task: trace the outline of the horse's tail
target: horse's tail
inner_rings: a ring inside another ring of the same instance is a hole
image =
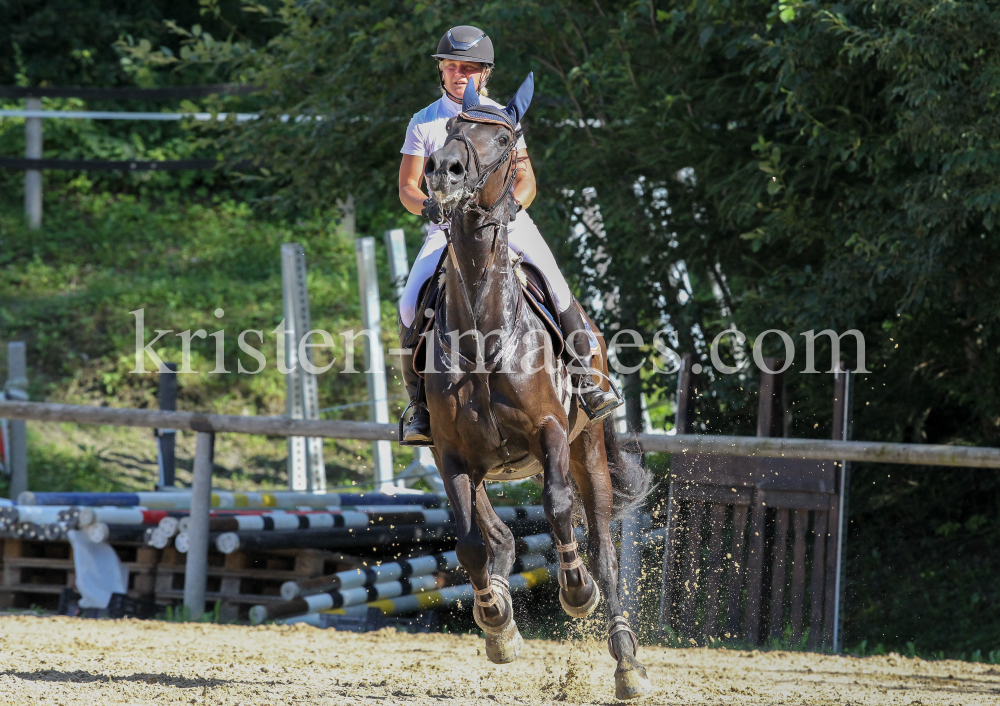
[[[609,417],[604,420],[604,432],[606,455],[612,483],[613,497],[613,519],[619,519],[626,515],[639,510],[645,503],[647,496],[652,492],[652,473],[640,462],[639,448],[623,450],[619,444],[613,418]]]

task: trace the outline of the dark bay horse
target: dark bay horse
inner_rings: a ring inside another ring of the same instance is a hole
[[[434,315],[436,335],[426,335],[425,390],[435,441],[434,454],[456,518],[458,559],[469,575],[475,592],[474,618],[486,635],[488,657],[497,664],[513,661],[524,645],[514,619],[507,579],[515,558],[513,534],[496,515],[485,492],[484,480],[505,480],[544,474],[543,504],[558,543],[560,600],[568,615],[583,618],[595,610],[603,594],[609,617],[609,651],[618,664],[615,675],[617,698],[635,698],[652,691],[645,669],[636,659],[638,643],[623,613],[618,594],[618,563],[609,526],[613,513],[639,506],[649,491],[650,473],[619,453],[613,421],[591,422],[571,392],[565,365],[553,358],[551,344],[542,322],[526,302],[508,251],[509,197],[516,172],[517,125],[532,99],[533,79],[530,74],[505,110],[480,104],[473,80],[468,83],[462,113],[449,127],[448,141],[426,161],[425,179],[450,220],[448,253],[444,269],[445,296],[440,298]],[[588,532],[587,553],[592,578],[577,549],[573,527],[574,487],[581,500]],[[592,366],[604,389],[608,389],[606,348],[602,339],[593,351]]]

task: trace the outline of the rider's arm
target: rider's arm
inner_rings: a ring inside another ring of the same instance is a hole
[[[427,158],[421,156],[404,154],[400,165],[398,189],[400,201],[409,212],[416,215],[421,215],[423,203],[428,197],[421,189],[423,178],[423,170]]]
[[[514,196],[521,205],[526,209],[534,199],[536,194],[536,181],[531,162],[526,149],[517,149],[518,170],[513,189]]]

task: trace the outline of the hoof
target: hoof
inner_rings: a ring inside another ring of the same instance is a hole
[[[520,654],[524,646],[524,641],[513,619],[505,630],[498,634],[485,634],[486,654],[489,660],[496,664],[506,664],[514,661]]]
[[[616,698],[622,700],[629,700],[643,697],[651,693],[653,689],[650,681],[647,676],[644,668],[640,666],[626,671],[619,670],[615,672],[616,694]]]
[[[559,595],[560,602],[565,612],[572,617],[581,619],[587,617],[596,609],[600,602],[601,598],[601,593],[597,584],[591,579],[594,587],[594,591],[590,599],[582,606],[573,606],[568,603],[564,594],[565,589],[560,588]]]

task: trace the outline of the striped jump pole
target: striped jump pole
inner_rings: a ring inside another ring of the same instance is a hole
[[[254,492],[244,492],[213,490],[211,494],[211,506],[217,508],[251,508],[270,509],[308,507],[323,508],[346,505],[374,505],[381,506],[404,505],[419,505],[425,508],[439,508],[445,500],[440,496],[427,494],[341,493],[311,494],[288,491]],[[39,505],[144,507],[148,509],[190,509],[192,495],[191,491],[148,492],[126,493],[122,492],[100,493],[78,492],[45,492],[23,491],[18,498],[18,505],[27,506]]]
[[[416,593],[437,588],[437,580],[434,574],[404,578],[397,581],[391,581],[360,587],[311,595],[307,597],[269,606],[255,605],[248,611],[251,624],[256,625],[269,620],[275,620],[310,613],[314,613],[327,609],[356,605],[379,599],[390,598],[412,593]]]
[[[474,594],[471,583],[441,589],[375,601],[362,605],[350,606],[292,618],[281,621],[286,624],[302,622],[319,627],[326,627],[323,620],[323,614],[332,614],[362,616],[372,607],[379,609],[385,616],[398,615],[451,606],[463,601],[472,602]],[[511,594],[516,593],[536,587],[556,578],[558,570],[558,562],[539,568],[509,576]]]
[[[357,605],[368,602],[390,599],[410,594],[416,594],[438,588],[438,580],[433,574],[425,574],[378,582],[357,587],[333,590],[292,599],[281,604],[257,605],[250,609],[250,619],[253,624],[259,624],[267,620],[276,620],[311,613]],[[529,555],[516,559],[513,570],[518,573],[544,567],[547,561],[545,557],[540,555]]]
[[[456,551],[448,551],[369,567],[341,572],[316,578],[287,581],[281,587],[281,596],[287,601],[300,597],[337,590],[341,590],[440,571],[450,571],[459,567]],[[552,535],[546,532],[515,539],[515,550],[517,555],[540,555],[550,550],[554,541]],[[582,528],[576,528],[575,532],[578,540],[583,539],[584,533]]]
[[[288,512],[249,514],[214,514],[210,519],[210,531],[217,532],[264,531],[280,529],[307,529],[345,527],[363,527],[371,525],[416,524],[438,525],[453,522],[451,511],[433,509],[402,512],[396,512],[392,510],[360,512],[351,511],[301,512]],[[182,518],[179,522],[178,531],[185,532],[189,523],[189,518]]]
[[[364,547],[393,547],[431,542],[456,541],[454,522],[435,524],[384,524],[342,528],[256,531],[224,532],[215,538],[215,546],[223,555],[238,551],[261,551],[298,548],[340,549]],[[534,534],[548,528],[547,522],[536,520],[519,520],[507,523],[515,536],[520,535]]]

